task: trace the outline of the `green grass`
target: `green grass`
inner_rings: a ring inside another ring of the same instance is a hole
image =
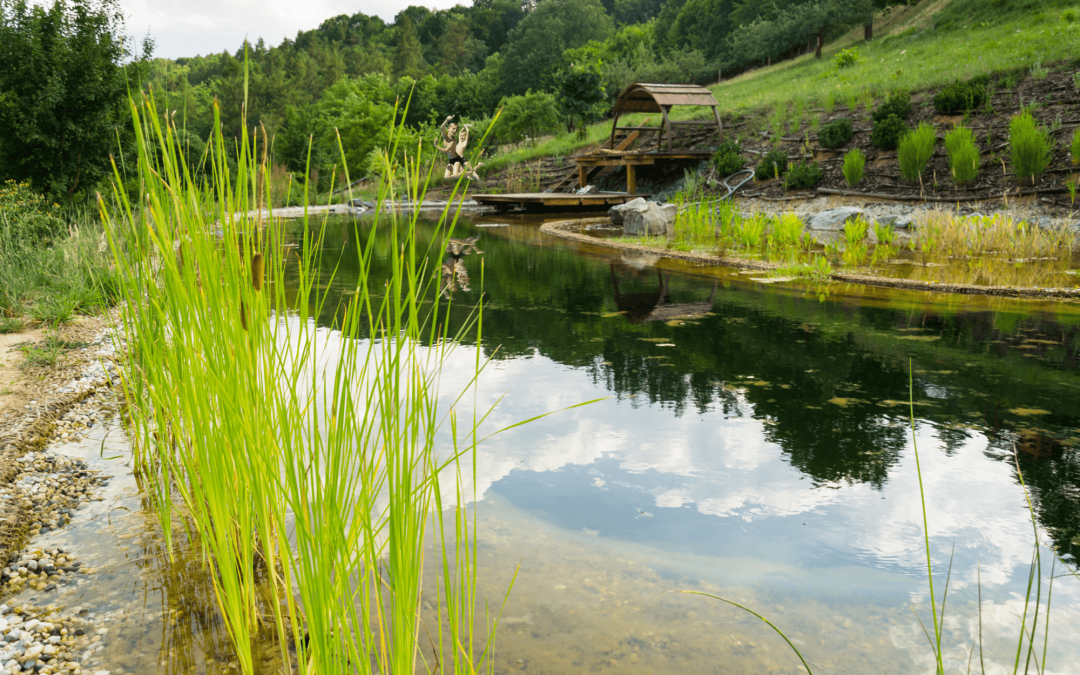
[[[953,180],[956,185],[961,185],[971,182],[977,177],[980,159],[979,151],[970,128],[958,125],[945,135],[945,143],[948,159]]]
[[[848,185],[853,187],[859,184],[863,180],[866,157],[864,152],[858,148],[854,148],[844,156],[842,170],[843,174]]]
[[[937,141],[936,131],[932,125],[924,122],[904,136],[899,143],[899,163],[902,176],[909,181],[920,182],[926,166],[934,151]]]
[[[454,220],[443,220],[433,241],[423,244],[417,234],[417,215],[381,214],[356,249],[360,271],[351,300],[336,311],[337,338],[317,328],[332,280],[319,272],[325,220],[303,219],[299,253],[289,253],[284,223],[260,216],[256,186],[267,171],[258,140],[241,136],[235,168],[231,173],[219,124],[210,142],[215,182],[204,192],[192,180],[175,144],[176,128],[163,126],[151,100],[131,104],[138,148],[134,158],[145,192],[134,205],[121,190],[113,191],[117,206],[103,204],[106,231],[122,297],[121,329],[131,338],[122,389],[130,419],[134,465],[172,551],[174,517],[183,520],[196,551],[206,555],[220,620],[232,643],[241,674],[254,673],[253,636],[276,633],[283,662],[295,661],[303,673],[490,673],[495,624],[478,629],[474,617],[486,600],[477,594],[475,522],[469,519],[463,485],[475,482],[476,466],[458,461],[469,450],[475,463],[476,428],[485,412],[464,420],[439,408],[439,371],[461,337],[447,332],[437,279],[425,262],[445,248]],[[418,166],[392,167],[393,151],[384,156],[386,175],[407,175],[410,199],[423,198],[428,174]],[[387,278],[372,276],[371,261],[381,254],[376,233],[384,233],[402,255],[387,255],[394,269]],[[441,599],[421,630],[421,589],[435,587]],[[420,644],[431,641],[439,663],[421,663]],[[479,310],[463,329],[481,340],[482,317]],[[379,202],[398,197],[390,184],[382,185]],[[454,446],[436,448],[436,435],[447,432]],[[477,352],[473,382],[484,366]],[[441,503],[453,493],[457,504]]]

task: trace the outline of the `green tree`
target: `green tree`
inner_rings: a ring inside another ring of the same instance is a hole
[[[0,178],[30,181],[34,188],[71,202],[79,191],[92,189],[109,171],[109,154],[116,149],[118,129],[128,127],[125,104],[126,88],[122,62],[125,56],[122,16],[114,0],[56,0],[48,7],[27,4],[26,0],[0,0]]]
[[[556,132],[560,126],[561,118],[555,96],[546,92],[536,92],[529,90],[523,95],[504,98],[498,106],[503,109],[494,131],[500,140],[508,142],[519,142],[526,139],[535,139],[546,134]]]
[[[606,99],[604,81],[599,62],[572,64],[558,73],[558,92],[560,108],[577,130],[579,138],[584,138],[587,133],[587,124],[598,118]]]
[[[413,22],[408,16],[403,16],[398,26],[397,44],[393,61],[393,70],[396,77],[408,76],[417,79],[423,78],[427,70],[423,55],[423,50]]]
[[[565,50],[583,46],[591,40],[603,41],[614,32],[613,23],[598,0],[544,0],[512,32],[503,54],[503,90],[511,94],[521,93],[529,89],[540,89],[551,84]]]

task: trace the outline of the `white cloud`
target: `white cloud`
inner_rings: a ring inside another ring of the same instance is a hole
[[[277,45],[285,38],[294,38],[298,31],[316,28],[325,20],[336,15],[360,13],[379,16],[389,23],[398,12],[411,4],[423,5],[433,9],[440,9],[463,3],[459,0],[437,0],[425,2],[410,2],[406,0],[381,0],[357,3],[344,0],[306,0],[299,2],[288,0],[183,0],[120,0],[120,5],[125,15],[128,32],[139,40],[149,31],[157,44],[156,56],[173,58],[226,51],[236,52],[246,35],[253,43],[261,36],[268,45]]]

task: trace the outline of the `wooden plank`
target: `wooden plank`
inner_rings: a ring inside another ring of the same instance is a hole
[[[669,124],[673,125],[696,126],[717,126],[714,120],[671,120]]]
[[[626,127],[616,127],[615,130],[618,131],[653,132],[659,131],[661,129],[658,127],[646,126],[628,126]]]

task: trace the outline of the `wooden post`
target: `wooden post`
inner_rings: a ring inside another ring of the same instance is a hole
[[[587,175],[587,170],[584,164],[579,164],[578,166],[579,188],[583,188],[586,187]]]
[[[668,116],[668,107],[661,106],[661,110],[663,117],[664,126],[666,126],[668,151],[671,151],[671,142],[672,138],[671,125]],[[662,139],[658,140],[657,150],[660,150]],[[661,137],[662,137],[664,133],[663,128],[659,133]]]
[[[628,194],[636,194],[636,167],[632,164],[628,164],[626,168],[627,188]]]

